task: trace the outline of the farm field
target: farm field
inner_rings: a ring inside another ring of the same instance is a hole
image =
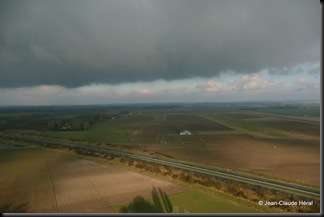
[[[180,192],[170,195],[170,200],[174,206],[178,207],[180,213],[186,211],[192,213],[256,213],[261,212],[255,209],[245,206],[244,206],[235,202],[230,202],[226,199],[212,195],[206,194],[206,193],[191,189],[184,192]]]
[[[179,192],[175,193],[169,196],[169,199],[174,208],[178,210],[179,213],[237,213],[257,213],[262,212],[255,209],[229,200],[218,196],[207,194],[195,189],[191,189],[187,191]],[[124,204],[114,207],[117,213],[121,208],[128,204]],[[149,202],[153,203],[154,201],[150,198]]]
[[[268,139],[258,139],[245,135],[220,135],[216,136],[204,136],[205,141],[205,145],[195,145],[187,144],[181,145],[161,145],[148,147],[148,150],[163,154],[174,158],[197,162],[226,168],[233,169],[238,169],[251,172],[263,174],[267,174],[285,179],[292,180],[313,185],[319,186],[320,182],[320,149],[318,141],[306,140],[307,141],[298,140],[276,139],[278,140]]]
[[[211,132],[232,131],[232,129],[218,123],[209,120],[198,115],[191,114],[183,115],[169,115],[150,114],[146,115],[126,115],[119,119],[99,122],[87,130],[83,131],[48,131],[46,135],[57,137],[70,138],[79,139],[94,142],[96,142],[135,143],[133,144],[140,143],[149,144],[160,143],[162,138],[168,135],[178,135],[182,129],[192,129],[193,132],[197,131],[204,132]],[[169,142],[173,142],[172,138]]]
[[[313,106],[305,106],[301,108],[295,109],[297,108],[284,108],[286,109],[278,108],[269,108],[259,109],[258,111],[260,112],[272,114],[282,115],[286,116],[303,117],[319,117],[320,115],[320,105],[312,107]]]
[[[234,113],[226,113],[221,115],[230,119],[226,120],[235,124],[240,127],[247,128],[252,126],[255,128],[257,127],[264,130],[265,129],[269,131],[270,130],[274,129],[293,134],[301,134],[311,136],[316,136],[318,139],[320,135],[320,127],[319,123],[313,122],[314,123],[304,121],[299,119],[288,119],[288,117],[276,117],[259,114],[255,115],[254,114]],[[217,121],[218,118],[214,116]]]
[[[189,108],[175,109],[142,109],[129,107],[120,113],[112,110],[97,113],[93,116],[89,113],[78,111],[85,117],[104,117],[96,119],[88,129],[76,131],[51,130],[43,127],[21,129],[22,125],[18,123],[16,128],[5,130],[0,134],[9,135],[46,137],[75,139],[81,141],[93,142],[92,145],[115,148],[131,152],[159,157],[166,157],[209,165],[222,168],[311,186],[319,189],[320,183],[320,123],[315,108],[307,109],[250,109],[242,109],[230,106],[204,109],[193,109]],[[202,193],[198,191],[146,176],[110,165],[102,165],[68,154],[36,148],[23,148],[0,145],[0,171],[3,175],[0,179],[0,208],[3,210],[27,212],[116,212],[119,206],[129,204],[137,195],[151,201],[151,187],[159,187],[166,192],[173,204],[179,208],[180,212],[209,212],[232,212],[232,209],[226,211],[226,205],[218,206],[207,205],[213,203],[222,204],[223,199]],[[249,207],[231,204],[231,200],[225,201],[229,206],[238,212],[248,212]],[[15,116],[7,115],[0,124],[8,120],[12,121],[9,126],[15,126]],[[190,130],[191,135],[182,136],[178,133],[184,129]],[[17,120],[22,120],[35,115],[26,113]],[[47,116],[45,114],[37,116],[42,124]],[[203,198],[204,204],[198,200],[184,200],[193,197]],[[309,110],[308,116],[302,115]],[[50,117],[55,118],[54,112]],[[148,183],[143,185],[139,183]]]
[[[291,117],[274,117],[266,115],[259,114],[252,118],[245,118],[247,114],[239,114],[225,113],[221,114],[215,113],[204,114],[203,116],[210,119],[227,125],[232,127],[232,128],[250,135],[255,136],[262,138],[278,138],[291,139],[295,138],[304,139],[314,139],[319,141],[320,137],[320,123],[316,122],[306,122],[298,118],[294,119]]]
[[[125,144],[141,147],[155,153],[174,158],[202,163],[232,169],[237,169],[258,174],[267,175],[312,185],[319,186],[320,178],[320,127],[319,123],[304,122],[291,116],[284,118],[270,116],[259,112],[234,110],[230,112],[224,109],[216,112],[206,111],[196,111],[195,113],[188,111],[182,113],[178,111],[143,111],[139,114],[125,114],[118,119],[99,122],[85,131],[56,132],[52,131],[46,134],[51,135],[82,139],[90,141]],[[178,133],[183,129],[188,129],[193,133],[189,136],[182,136]]]
[[[186,190],[187,188],[182,186],[173,184],[168,182],[140,174],[111,165],[101,164],[65,153],[37,148],[12,148],[8,149],[2,149],[0,153],[0,168],[1,172],[0,183],[0,212],[50,212],[71,213],[114,212],[113,206],[124,203],[130,202],[135,196],[139,195],[146,198],[150,197],[152,187],[159,187],[168,194]]]
[[[94,142],[100,142],[111,141],[115,142],[122,143],[128,142],[128,138],[126,132],[123,127],[111,125],[112,124],[107,124],[104,122],[100,123],[98,123],[92,127],[87,130],[83,131],[51,131],[47,132],[47,135],[57,137],[68,138],[84,140]]]
[[[320,128],[319,124],[313,124],[296,121],[283,120],[279,118],[268,118],[268,119],[248,120],[249,124],[254,125],[258,125],[260,124],[264,126],[262,127],[267,127],[274,128],[296,134],[304,134],[312,136],[315,136],[319,138],[320,134]]]

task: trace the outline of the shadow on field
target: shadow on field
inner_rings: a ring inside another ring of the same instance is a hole
[[[28,206],[28,202],[24,203],[17,205],[14,207],[12,207],[12,204],[8,204],[2,205],[0,207],[0,212],[3,213],[24,213],[28,212],[27,210]]]
[[[164,192],[159,188],[153,187],[152,191],[151,192],[153,203],[152,203],[147,200],[146,200],[141,196],[136,196],[131,203],[127,206],[121,207],[120,210],[121,213],[171,213],[173,210],[172,205],[166,193]]]

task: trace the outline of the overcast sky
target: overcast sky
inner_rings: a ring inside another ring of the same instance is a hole
[[[146,102],[210,102],[269,100],[297,100],[320,99],[321,6],[319,0],[197,0],[193,1],[187,0],[107,0],[103,1],[95,0],[43,0],[33,1],[0,0],[0,105],[94,104]]]

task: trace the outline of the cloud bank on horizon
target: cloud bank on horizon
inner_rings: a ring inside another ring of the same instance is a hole
[[[23,1],[5,0],[0,2],[0,96],[3,100],[1,104],[29,103],[34,104],[71,102],[71,98],[78,99],[75,103],[84,102],[85,97],[96,97],[96,102],[108,100],[116,102],[130,100],[149,101],[158,96],[164,96],[164,101],[176,101],[176,97],[169,94],[176,93],[189,100],[194,96],[199,98],[204,97],[208,100],[216,100],[229,99],[224,94],[242,92],[262,91],[260,98],[272,96],[276,90],[291,91],[286,97],[294,96],[293,90],[303,92],[295,97],[319,98],[320,57],[321,35],[321,6],[318,0],[250,0],[174,1],[126,0],[94,1],[72,0],[65,1],[31,0]],[[38,97],[43,95],[49,102]],[[232,100],[241,99],[233,95]],[[215,92],[220,96],[215,98]]]

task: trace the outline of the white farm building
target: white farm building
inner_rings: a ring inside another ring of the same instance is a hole
[[[188,130],[184,130],[186,129],[180,131],[182,132],[178,133],[181,135],[191,135],[192,133]]]

